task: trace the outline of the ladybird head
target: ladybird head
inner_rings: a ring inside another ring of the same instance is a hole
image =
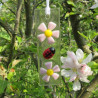
[[[50,51],[54,54],[55,54],[55,50],[52,46],[50,49]]]

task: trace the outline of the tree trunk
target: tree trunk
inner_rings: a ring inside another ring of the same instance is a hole
[[[26,25],[25,34],[26,38],[30,37],[32,28],[32,17],[31,13],[30,0],[24,0],[25,6],[26,19]]]

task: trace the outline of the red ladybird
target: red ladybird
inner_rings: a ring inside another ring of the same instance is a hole
[[[55,49],[52,47],[47,49],[43,52],[43,56],[45,59],[49,59],[52,58],[55,53]]]

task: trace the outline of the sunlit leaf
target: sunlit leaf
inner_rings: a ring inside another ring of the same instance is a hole
[[[12,63],[12,67],[13,67],[18,64],[18,63],[22,61],[23,60],[14,60]]]
[[[68,4],[73,6],[76,7],[76,6],[73,1],[67,1]]]
[[[81,33],[78,31],[79,34],[87,40],[88,40],[88,37],[86,36],[82,33]]]
[[[26,92],[24,93],[28,92],[25,88],[23,91],[24,92]]]
[[[70,13],[66,13],[65,18],[69,17],[70,15]]]

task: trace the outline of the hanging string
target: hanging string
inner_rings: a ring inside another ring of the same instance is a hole
[[[50,15],[50,11],[49,0],[46,0],[46,4],[45,13],[46,15]]]

